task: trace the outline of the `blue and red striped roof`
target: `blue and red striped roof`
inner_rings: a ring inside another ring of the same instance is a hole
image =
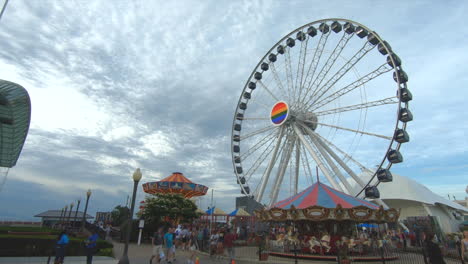
[[[352,208],[358,206],[364,206],[373,209],[378,209],[378,206],[370,202],[357,198],[336,190],[322,183],[318,182],[307,188],[296,195],[276,203],[271,207],[275,207],[285,209],[289,209],[293,204],[296,208],[301,209],[316,205],[321,206],[327,208],[335,208],[339,203],[344,208]]]

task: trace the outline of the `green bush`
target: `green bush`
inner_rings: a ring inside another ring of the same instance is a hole
[[[45,256],[54,255],[57,236],[46,235],[36,236],[29,235],[27,236],[21,236],[5,234],[0,234],[0,256]],[[67,246],[66,251],[66,256],[81,256],[85,255],[85,247],[84,240],[71,237],[70,242]],[[104,250],[105,254],[109,254],[108,251],[112,252],[113,244],[104,240],[97,240],[97,248],[99,251]]]
[[[101,256],[103,256],[114,257],[112,248],[103,248],[98,251],[96,255]]]

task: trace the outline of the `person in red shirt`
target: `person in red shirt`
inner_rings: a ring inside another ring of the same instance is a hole
[[[231,260],[231,261],[235,258],[234,241],[237,240],[237,234],[236,234],[232,231],[234,230],[228,229],[227,234],[225,234],[223,243],[228,255]]]

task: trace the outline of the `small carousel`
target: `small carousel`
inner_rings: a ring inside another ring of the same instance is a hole
[[[203,185],[194,183],[187,178],[180,172],[174,172],[173,174],[167,177],[160,181],[154,182],[150,182],[143,184],[143,189],[145,193],[152,194],[180,194],[188,199],[194,197],[207,195],[206,194],[209,188]]]
[[[335,260],[339,255],[348,257],[354,261],[369,261],[381,259],[379,252],[385,242],[384,235],[385,224],[397,222],[400,212],[393,208],[387,210],[372,203],[346,194],[336,190],[320,182],[319,181],[298,194],[276,203],[272,207],[261,210],[255,212],[257,219],[264,222],[269,222],[270,232],[268,236],[267,243],[271,255],[283,257],[294,257],[306,259],[327,260]],[[373,222],[375,228],[362,228],[363,223],[369,224]],[[398,257],[387,255],[385,260],[392,260]]]

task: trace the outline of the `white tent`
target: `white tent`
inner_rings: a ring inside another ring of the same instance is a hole
[[[411,216],[435,216],[438,220],[440,226],[444,232],[456,232],[463,219],[462,215],[468,212],[468,208],[462,206],[452,201],[446,199],[436,194],[420,183],[407,177],[392,173],[393,177],[393,182],[379,183],[378,188],[380,192],[380,197],[389,207],[398,209],[401,208],[401,212],[400,219],[404,219]],[[371,172],[362,172],[359,176],[366,182],[369,180],[372,175]],[[352,186],[356,186],[356,183],[350,180]]]

